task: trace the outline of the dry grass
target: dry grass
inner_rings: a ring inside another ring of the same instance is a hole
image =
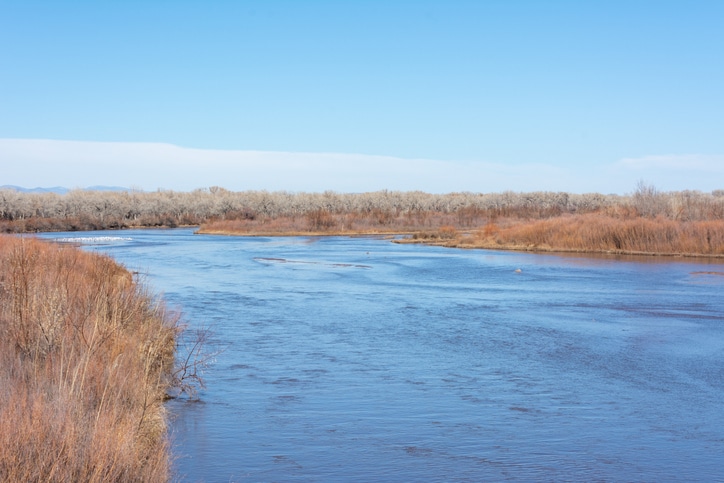
[[[299,193],[256,191],[232,192],[216,186],[183,194],[169,191],[116,193],[73,191],[65,195],[45,194],[23,194],[0,189],[0,231],[20,232],[201,224],[197,233],[254,236],[411,234],[415,242],[467,247],[633,253],[720,255],[718,242],[721,224],[724,219],[724,189],[706,193],[695,191],[661,192],[641,180],[630,195],[577,194],[558,192],[447,193],[439,194],[387,191],[363,193]]]
[[[530,250],[682,255],[724,256],[724,219],[689,221],[658,216],[654,218],[641,215],[636,209],[628,206],[613,206],[600,212],[579,214],[563,214],[545,219],[478,215],[471,217],[435,212],[385,216],[381,213],[360,214],[356,213],[335,213],[316,211],[305,216],[226,220],[204,224],[197,233],[256,236],[387,234],[412,234],[403,242],[424,243],[455,247]]]
[[[678,221],[661,218],[630,217],[620,218],[602,214],[586,214],[555,217],[550,219],[527,222],[516,220],[500,226],[491,223],[476,232],[475,236],[459,237],[444,244],[451,246],[537,250],[648,254],[665,255],[691,255],[724,256],[724,220],[700,221]]]
[[[0,241],[0,481],[106,482],[167,481],[170,476],[169,452],[163,403],[168,385],[172,382],[177,325],[175,320],[132,278],[131,274],[107,257],[36,240],[1,236]]]

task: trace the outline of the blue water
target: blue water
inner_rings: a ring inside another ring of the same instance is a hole
[[[182,481],[724,481],[724,264],[715,261],[567,256],[400,245],[376,238],[250,238],[193,235],[190,229],[176,229],[89,233],[43,235],[51,238],[84,237],[83,247],[107,253],[144,277],[192,327],[211,327],[208,352],[221,351],[205,372],[207,386],[196,401],[180,399],[169,402],[177,478]]]

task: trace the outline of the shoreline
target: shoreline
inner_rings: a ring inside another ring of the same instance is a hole
[[[6,481],[170,481],[172,477],[167,408],[164,403],[175,384],[177,343],[181,330],[176,315],[126,268],[108,256],[29,237],[2,235],[0,239],[0,321],[0,378],[7,389],[0,397],[0,473]]]
[[[609,256],[636,256],[656,258],[697,258],[713,260],[724,260],[724,254],[705,254],[689,252],[655,252],[631,250],[615,250],[577,249],[557,247],[507,244],[500,244],[493,241],[483,242],[466,239],[471,233],[464,233],[463,238],[456,240],[449,240],[429,238],[412,238],[421,233],[418,231],[346,230],[324,231],[301,231],[297,230],[281,232],[277,231],[257,231],[249,232],[225,230],[216,230],[199,228],[194,234],[221,236],[268,237],[331,237],[335,236],[350,237],[381,237],[398,244],[416,244],[470,250],[490,250],[524,252],[543,254],[571,254]]]
[[[421,244],[448,248],[469,249],[509,251],[534,253],[543,254],[569,254],[592,255],[617,256],[631,256],[671,258],[696,258],[717,259],[724,260],[724,254],[675,253],[616,250],[594,250],[547,247],[518,246],[514,245],[500,245],[492,243],[486,244],[455,243],[441,242],[433,242],[422,240],[403,239],[399,240],[395,240],[394,243],[405,244]]]

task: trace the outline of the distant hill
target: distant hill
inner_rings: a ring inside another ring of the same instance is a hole
[[[136,189],[132,189],[124,187],[96,185],[97,186],[92,186],[84,188],[84,190],[89,191],[139,191]]]
[[[12,190],[25,193],[46,193],[51,192],[61,194],[68,193],[69,189],[62,187],[58,187],[44,188],[40,187],[32,188],[26,188],[18,186],[12,185],[4,185],[0,186],[0,190]]]
[[[12,185],[0,185],[0,190],[12,190],[24,193],[50,193],[65,194],[72,190],[64,187],[55,187],[43,188],[45,187],[28,188]],[[91,187],[81,188],[86,191],[132,191],[129,188],[113,186],[89,186]]]

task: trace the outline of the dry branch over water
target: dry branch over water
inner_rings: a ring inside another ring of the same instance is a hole
[[[0,406],[0,480],[31,482],[100,482],[167,481],[171,476],[164,401],[168,387],[173,383],[176,338],[179,330],[175,318],[125,270],[108,257],[34,239],[0,236]]]

